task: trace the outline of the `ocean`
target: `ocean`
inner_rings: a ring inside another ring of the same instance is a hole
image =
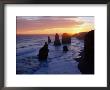
[[[48,45],[49,51],[49,52],[48,56],[47,61],[41,62],[39,61],[37,56],[39,51],[42,46],[43,48],[44,43],[47,42],[48,38],[48,35],[17,35],[16,38],[16,74],[48,74],[81,74],[80,70],[78,68],[78,62],[74,60],[76,59],[74,58],[78,58],[80,57],[79,54],[84,48],[84,41],[82,40],[80,40],[74,37],[72,37],[71,42],[72,43],[67,45],[69,50],[67,53],[63,52],[63,45],[59,46],[55,46],[53,45],[54,39],[54,35],[50,35],[50,37],[52,41],[53,42]],[[60,38],[61,40],[61,35]]]

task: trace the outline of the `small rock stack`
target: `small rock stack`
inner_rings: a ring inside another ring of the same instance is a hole
[[[51,40],[49,36],[48,37],[48,43],[51,43]]]

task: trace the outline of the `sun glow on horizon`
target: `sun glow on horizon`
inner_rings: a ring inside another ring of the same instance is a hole
[[[75,28],[56,28],[52,29],[38,30],[30,30],[25,32],[25,31],[20,32],[22,31],[18,32],[16,33],[18,34],[57,34],[55,33],[61,34],[65,33],[74,34],[82,32],[87,32],[93,29],[89,29],[84,27],[77,27]]]
[[[61,34],[65,33],[74,34],[82,32],[87,32],[93,30],[94,30],[94,26],[93,17],[92,18],[90,17],[80,17],[74,18],[76,17],[70,18],[69,16],[65,17],[61,16],[62,17],[50,16],[49,18],[47,17],[35,17],[31,19],[28,19],[28,17],[19,17],[17,23],[18,21],[17,25],[17,29],[16,34],[54,34],[56,33]],[[19,23],[22,22],[22,25]],[[34,20],[32,19],[36,19],[36,21]],[[57,19],[54,19],[55,18]],[[22,19],[24,20],[21,20]]]
[[[78,27],[74,27],[73,30],[74,33],[87,32],[93,30],[94,30],[94,26],[93,25],[89,23],[84,23],[86,24],[81,25]]]
[[[23,30],[19,32],[19,30],[17,30],[17,34],[53,34],[57,33],[61,34],[65,33],[74,34],[82,32],[86,32],[90,31],[94,29],[95,28],[87,24],[85,24],[80,26],[68,28],[54,28],[50,29],[38,30],[27,30],[29,31]]]

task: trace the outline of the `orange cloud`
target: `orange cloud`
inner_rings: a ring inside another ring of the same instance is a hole
[[[38,16],[17,16],[16,21],[16,26],[17,24],[16,30],[17,28],[17,34],[53,34],[57,32],[58,33],[62,33],[66,32],[70,33],[77,32],[78,28],[80,28],[80,31],[86,31],[90,29],[91,29],[91,28],[93,25],[92,20],[88,17],[84,18],[86,17],[83,18],[83,17],[62,16],[42,16],[44,17]],[[91,23],[92,26],[90,27],[84,24],[88,24],[86,23]]]

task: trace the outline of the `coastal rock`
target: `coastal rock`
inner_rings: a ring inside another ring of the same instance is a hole
[[[63,33],[62,38],[62,44],[70,44],[71,42],[71,36],[69,34],[65,33]]]
[[[82,39],[84,39],[86,34],[88,33],[86,32],[79,32],[81,33],[77,33],[71,36],[74,37],[75,37],[81,40]]]
[[[48,43],[51,43],[51,40],[49,36],[48,37]]]
[[[60,38],[59,40],[59,36],[56,32],[54,44],[55,46],[60,45],[61,45]]]
[[[45,60],[47,59],[49,50],[48,47],[48,45],[46,41],[45,44],[39,51],[38,57],[40,61]]]
[[[63,46],[63,51],[68,51],[68,47],[67,46]]]
[[[85,37],[84,42],[84,52],[83,50],[84,55],[81,57],[83,57],[82,60],[79,61],[78,68],[80,69],[81,73],[86,74],[94,74],[94,30],[93,30],[89,32],[88,32]]]

